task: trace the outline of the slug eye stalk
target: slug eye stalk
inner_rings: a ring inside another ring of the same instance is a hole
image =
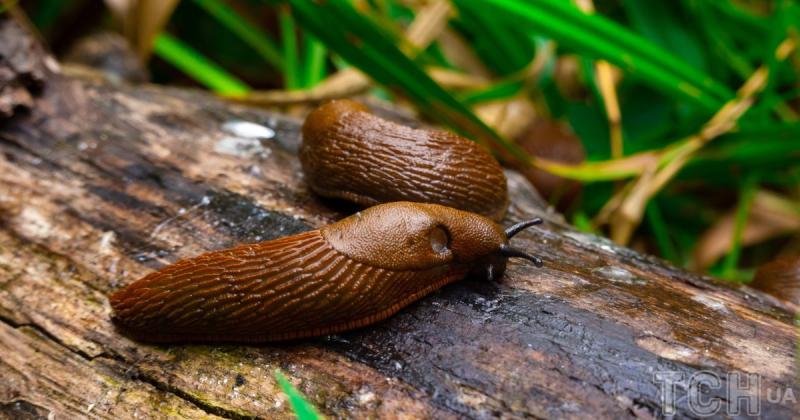
[[[531,226],[538,225],[542,223],[542,218],[534,218],[534,219],[517,223],[511,226],[504,231],[508,239],[510,239],[517,234],[523,230]]]
[[[538,257],[529,254],[524,251],[510,247],[510,246],[504,244],[500,246],[500,254],[506,257],[514,257],[523,258],[528,260],[532,262],[536,267],[541,268],[543,265],[543,261]]]
[[[500,245],[500,254],[506,257],[514,257],[523,258],[532,262],[537,267],[542,267],[543,263],[540,258],[529,254],[524,251],[514,248],[506,244]],[[510,239],[525,229],[532,226],[541,224],[543,222],[541,218],[535,218],[530,220],[517,223],[509,227],[505,231],[506,237]]]

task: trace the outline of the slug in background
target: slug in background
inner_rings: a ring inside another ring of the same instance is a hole
[[[519,223],[505,230],[489,219],[479,215],[438,205],[399,202],[375,206],[320,229],[274,240],[212,252],[181,261],[150,274],[113,294],[110,299],[116,324],[137,339],[154,342],[200,341],[227,341],[256,342],[285,340],[324,335],[361,327],[383,320],[409,304],[447,284],[461,279],[471,272],[481,272],[494,281],[502,275],[508,257],[522,257],[541,267],[541,260],[509,246],[507,241],[522,229],[541,223],[541,218]]]
[[[752,287],[773,295],[778,298],[800,306],[800,256],[796,255],[791,255],[778,258],[762,265],[758,269],[753,280],[749,285]]]
[[[409,128],[372,115],[364,106],[351,100],[335,100],[323,104],[308,115],[302,128],[303,138],[299,154],[306,180],[312,190],[322,196],[349,200],[366,207],[386,202],[405,201],[439,204],[480,214],[495,220],[502,220],[509,203],[506,178],[499,163],[478,144],[447,131]]]
[[[537,117],[515,141],[518,145],[531,156],[542,158],[558,163],[573,164],[579,164],[586,160],[586,153],[581,141],[574,133],[568,124],[561,122]],[[541,169],[530,167],[523,167],[516,162],[508,162],[510,167],[516,167],[535,187],[538,192],[551,204],[564,213],[568,213],[579,200],[583,187],[580,182],[559,177]]]

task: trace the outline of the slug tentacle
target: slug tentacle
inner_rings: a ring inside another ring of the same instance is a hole
[[[439,204],[481,214],[495,220],[502,219],[508,205],[507,181],[499,164],[489,153],[476,143],[449,132],[438,130],[415,129],[391,122],[370,114],[364,106],[351,100],[335,100],[322,105],[308,116],[303,127],[303,139],[299,154],[306,180],[312,190],[319,195],[353,201],[363,206],[370,206],[381,203],[403,201]]]
[[[526,259],[534,263],[535,266],[542,268],[543,264],[542,260],[538,257],[529,254],[524,251],[513,248],[505,244],[500,246],[500,254],[508,258],[513,257],[517,257]]]
[[[543,222],[542,219],[538,217],[527,221],[523,221],[515,224],[507,228],[505,232],[507,239],[510,239],[517,234],[527,228],[532,226],[541,224]]]

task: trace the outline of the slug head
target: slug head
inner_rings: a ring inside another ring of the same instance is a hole
[[[522,257],[541,265],[541,260],[509,247],[507,239],[526,227],[541,221],[517,224],[508,231],[484,216],[439,205],[404,202],[397,202],[375,206],[321,229],[322,234],[336,250],[359,262],[382,268],[396,270],[426,270],[438,268],[462,267],[468,271],[485,270],[493,280],[501,277],[507,257]]]
[[[499,252],[490,256],[488,260],[484,265],[487,278],[491,281],[499,281],[505,269],[506,263],[508,258],[514,257],[526,259],[532,262],[535,266],[539,268],[543,266],[543,261],[538,257],[521,250],[512,247],[506,242],[500,246]],[[525,229],[532,226],[542,224],[542,218],[535,218],[530,220],[517,223],[504,230],[507,241],[520,232]]]

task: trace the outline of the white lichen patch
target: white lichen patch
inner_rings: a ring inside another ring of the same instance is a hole
[[[646,284],[646,280],[642,279],[626,269],[621,267],[608,265],[594,269],[592,271],[608,279],[613,282],[634,285],[642,285]]]
[[[247,121],[239,120],[231,120],[224,123],[221,128],[228,133],[240,138],[257,139],[272,139],[275,135],[275,131],[272,129],[263,125]]]
[[[725,313],[730,313],[730,311],[724,302],[712,297],[702,294],[698,294],[691,297],[692,300],[696,302],[700,303],[713,310],[718,312]]]
[[[372,404],[377,401],[377,397],[374,392],[371,391],[367,388],[361,388],[356,395],[356,399],[360,405],[364,406]]]
[[[654,336],[646,336],[635,339],[638,346],[663,358],[686,363],[699,364],[703,358],[696,350],[675,342],[667,341]]]
[[[105,231],[101,236],[98,245],[98,253],[101,255],[114,255],[114,242],[116,236],[114,231]]]
[[[619,247],[613,243],[613,242],[606,238],[586,233],[574,231],[568,231],[563,234],[584,245],[595,247],[609,253],[616,253]]]
[[[34,238],[41,239],[48,238],[51,234],[53,227],[49,220],[35,208],[30,206],[24,208],[19,214],[16,219],[17,224],[24,230],[26,234]]]

